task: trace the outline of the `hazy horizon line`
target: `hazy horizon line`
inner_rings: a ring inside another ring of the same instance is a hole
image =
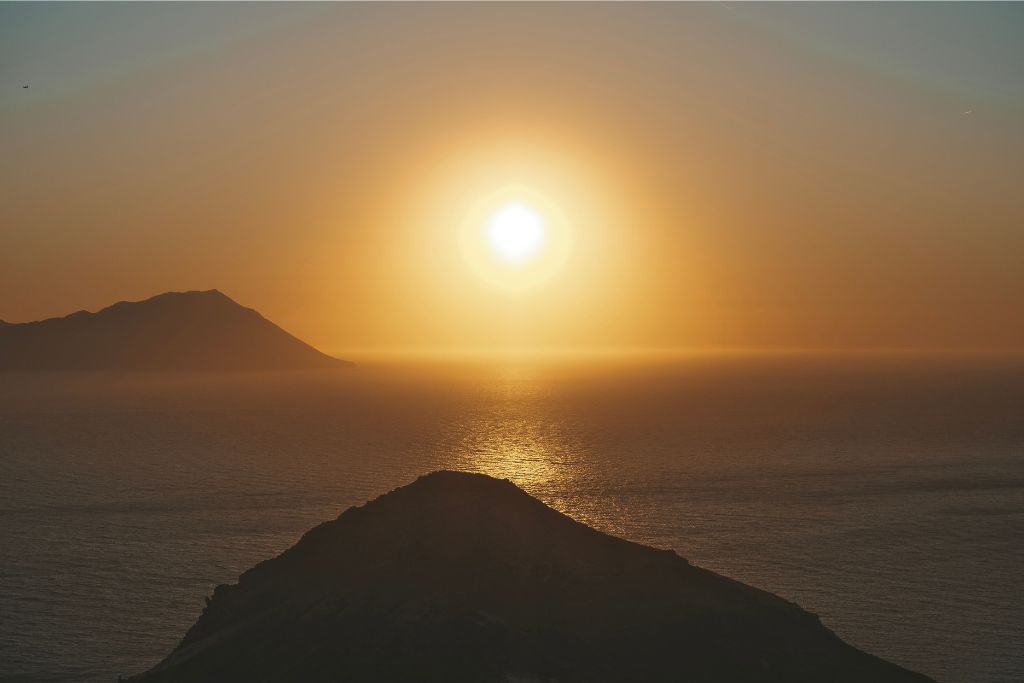
[[[338,357],[391,358],[453,358],[458,357],[480,359],[499,357],[581,358],[696,357],[719,356],[886,356],[1013,356],[1024,355],[1024,347],[920,347],[898,346],[825,347],[783,346],[546,346],[517,347],[374,346],[366,347],[322,348],[324,352]]]

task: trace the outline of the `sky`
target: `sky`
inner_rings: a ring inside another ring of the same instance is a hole
[[[323,349],[1024,348],[1024,3],[725,4],[122,4],[0,3],[0,319],[18,323],[151,296],[164,291],[217,288]],[[523,287],[501,287],[501,273],[466,250],[465,235],[486,221],[486,203],[519,192],[539,205],[559,241],[541,275]]]

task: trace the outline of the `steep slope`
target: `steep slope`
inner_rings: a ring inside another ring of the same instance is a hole
[[[165,293],[143,301],[118,303],[94,313],[82,311],[63,317],[28,323],[0,325],[0,370],[32,371],[45,370],[157,370],[180,371],[288,370],[340,367],[348,364],[324,354],[284,331],[252,309],[241,306],[217,290]]]
[[[675,554],[605,535],[556,512],[509,483],[476,474],[437,471],[311,530],[294,547],[242,574],[237,585],[218,587],[200,618],[169,658],[133,681],[563,681],[924,681],[929,680],[846,645],[809,613],[780,598],[693,566]]]

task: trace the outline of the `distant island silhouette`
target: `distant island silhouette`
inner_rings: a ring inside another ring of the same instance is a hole
[[[218,290],[164,293],[139,302],[119,302],[94,313],[80,311],[67,316],[26,323],[0,322],[0,371],[67,371],[71,370],[158,371],[226,371],[295,370],[345,367],[352,363],[328,356],[288,333],[252,309],[241,306]]]
[[[201,616],[174,651],[149,672],[127,679],[137,683],[221,681],[327,681],[548,682],[660,681],[919,682],[931,680],[847,645],[810,613],[781,598],[692,565],[672,551],[655,549],[601,533],[556,511],[507,482],[475,473],[434,472],[308,531],[295,546],[243,573],[237,585],[218,585]]]

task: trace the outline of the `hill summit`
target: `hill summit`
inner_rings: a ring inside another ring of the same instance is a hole
[[[546,682],[657,681],[918,682],[930,680],[846,645],[814,616],[784,599],[694,566],[671,551],[659,550],[601,533],[546,506],[507,481],[476,474],[444,471],[432,473],[308,531],[295,546],[243,573],[237,584],[217,586],[200,618],[169,657],[148,672],[130,680],[142,683],[169,681],[343,681]]]
[[[218,290],[165,293],[142,301],[116,303],[95,313],[80,311],[67,316],[34,322],[0,324],[0,370],[30,371],[51,370],[126,370],[198,371],[291,370],[342,367],[349,363],[326,355],[288,333],[252,309],[241,306]]]

